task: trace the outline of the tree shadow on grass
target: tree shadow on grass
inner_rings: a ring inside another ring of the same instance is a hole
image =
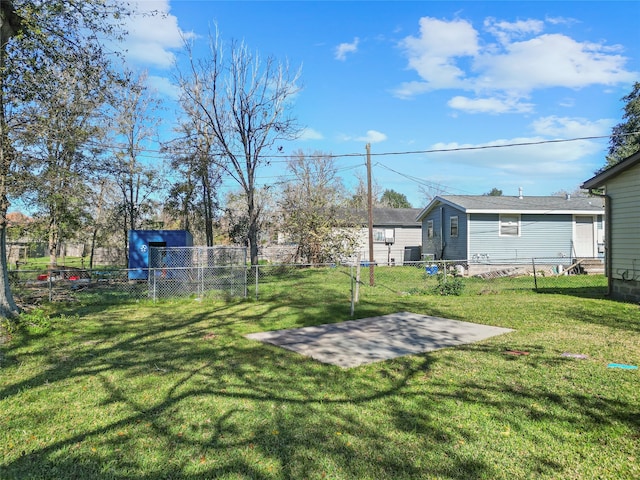
[[[238,325],[229,317],[239,310],[222,308],[178,320],[174,314],[158,309],[152,319],[126,322],[105,312],[101,329],[92,325],[92,334],[81,332],[69,339],[78,349],[63,341],[70,354],[62,361],[54,340],[50,346],[27,336],[9,348],[23,351],[23,361],[37,357],[49,366],[0,389],[0,401],[20,402],[23,395],[30,391],[32,413],[41,417],[41,423],[27,427],[38,440],[15,446],[0,466],[0,478],[120,478],[143,479],[178,478],[297,478],[326,476],[336,478],[417,478],[443,473],[442,466],[416,464],[414,456],[421,448],[419,439],[409,451],[386,430],[387,413],[376,419],[362,411],[402,394],[413,377],[430,371],[431,357],[414,357],[372,367],[364,372],[336,368],[275,348],[269,348],[244,339],[237,331]],[[467,472],[491,472],[490,466],[467,459],[447,461],[446,471],[459,472],[448,478],[465,478]],[[72,408],[73,425],[58,425],[66,432],[49,441],[44,432],[56,422],[61,409]],[[445,435],[434,422],[425,422],[420,432],[446,449]],[[18,435],[17,426],[9,426],[8,436]],[[48,395],[35,393],[49,389]]]
[[[607,299],[607,286],[588,286],[586,287],[546,287],[534,289],[535,292],[541,294],[548,294],[565,295],[582,298],[599,299]]]
[[[547,428],[565,435],[564,424],[591,432],[617,423],[638,429],[637,408],[625,401],[522,382],[516,374],[496,380],[480,376],[450,382],[434,373],[434,367],[447,368],[449,359],[458,370],[474,364],[464,363],[452,349],[446,357],[435,354],[416,355],[347,370],[322,364],[279,348],[263,346],[242,337],[248,331],[260,329],[265,318],[276,319],[281,308],[299,309],[293,323],[310,324],[325,323],[326,312],[304,310],[304,300],[292,297],[269,304],[242,302],[213,306],[194,312],[160,304],[144,318],[126,319],[123,309],[104,310],[99,325],[59,325],[69,338],[50,337],[50,342],[26,335],[7,349],[13,365],[36,358],[47,366],[0,388],[0,402],[6,402],[5,418],[9,420],[16,405],[31,398],[30,412],[42,417],[42,425],[26,424],[41,441],[23,442],[0,463],[0,478],[198,479],[223,478],[287,479],[310,478],[363,478],[390,479],[441,478],[507,478],[491,455],[491,441],[507,442],[499,431],[486,440],[478,430],[485,418],[465,419],[460,410],[479,406],[497,426],[509,425],[525,445],[543,445]],[[527,453],[513,461],[518,470],[558,478],[572,468],[547,454]],[[65,433],[48,440],[46,432],[60,419],[60,409],[68,408],[74,413],[58,427]],[[397,310],[401,304],[368,304],[359,315],[379,315],[383,309]],[[19,435],[20,423],[8,422],[8,438]],[[489,346],[476,349],[482,355],[503,355]],[[506,367],[521,359],[503,358]],[[535,344],[513,344],[533,351]],[[543,410],[534,405],[543,401],[550,408]],[[558,366],[548,362],[538,366],[551,369]],[[527,418],[535,418],[536,426],[527,425]],[[337,316],[343,312],[341,305],[332,312]],[[430,311],[444,317],[445,312]]]

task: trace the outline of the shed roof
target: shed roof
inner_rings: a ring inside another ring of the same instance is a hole
[[[634,154],[626,158],[620,162],[610,167],[588,180],[584,182],[581,188],[588,189],[599,188],[605,185],[606,182],[627,170],[633,166],[640,163],[640,150]]]
[[[465,213],[518,213],[541,214],[604,214],[604,206],[602,198],[598,197],[527,196],[521,197],[517,196],[459,195],[436,196],[419,214],[417,218],[420,222],[430,211],[440,205],[449,205]]]

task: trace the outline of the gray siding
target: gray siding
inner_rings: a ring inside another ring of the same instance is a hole
[[[606,185],[606,190],[611,200],[611,209],[610,229],[611,238],[608,245],[611,250],[611,275],[613,279],[633,280],[640,281],[640,164],[635,166],[608,181]]]
[[[480,258],[489,258],[489,260],[504,259],[525,259],[549,257],[571,256],[571,243],[573,232],[573,215],[560,215],[522,214],[520,218],[520,236],[516,237],[499,236],[500,225],[498,214],[471,214],[469,232],[469,258],[473,259],[476,254]]]
[[[383,243],[374,243],[374,262],[384,265],[390,262],[397,264],[402,264],[404,256],[405,247],[413,247],[421,245],[421,231],[419,227],[412,228],[408,227],[394,227],[395,242],[390,247]],[[363,258],[368,257],[368,249],[366,254]],[[366,244],[368,245],[368,230],[367,233],[367,240]]]
[[[394,228],[395,243],[390,247],[382,243],[376,242],[373,244],[374,256],[373,261],[384,266],[391,258],[395,264],[402,264],[404,257],[405,247],[419,247],[421,244],[421,229],[419,226],[413,227],[403,227],[399,226],[393,227],[385,226],[384,228]],[[359,231],[359,236],[360,250],[359,248],[360,257],[363,261],[369,259],[368,240],[368,229],[364,228]]]

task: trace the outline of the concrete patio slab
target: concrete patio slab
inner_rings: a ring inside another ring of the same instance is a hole
[[[309,327],[257,333],[246,335],[247,338],[275,345],[310,357],[318,361],[348,368],[411,354],[416,354],[453,346],[472,343],[495,336],[511,332],[511,329],[477,324],[406,312],[399,312],[394,314]]]

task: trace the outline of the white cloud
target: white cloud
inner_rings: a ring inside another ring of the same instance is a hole
[[[502,21],[498,21],[494,18],[490,17],[485,20],[484,25],[487,31],[493,34],[501,44],[507,44],[514,38],[521,38],[528,34],[536,34],[542,32],[544,27],[544,22],[539,20],[531,20],[511,22]]]
[[[533,19],[514,22],[499,21],[490,17],[484,24],[486,36],[482,37],[470,22],[462,20],[447,21],[424,17],[419,22],[420,30],[419,35],[406,37],[400,44],[407,56],[409,69],[415,71],[420,80],[402,83],[393,93],[400,98],[407,98],[437,89],[465,89],[494,99],[503,96],[516,97],[526,97],[534,90],[538,89],[562,87],[575,89],[593,85],[604,85],[608,86],[634,81],[639,73],[626,71],[627,58],[622,55],[622,47],[618,45],[609,46],[603,43],[579,41],[561,33],[544,33],[545,22]],[[486,100],[470,101],[466,102],[473,109],[487,108]],[[561,25],[558,19],[548,19],[547,25]],[[453,101],[453,105],[460,104],[463,96]]]
[[[174,51],[180,49],[183,44],[183,38],[187,39],[194,37],[194,33],[181,31],[176,17],[170,14],[169,0],[134,0],[131,6],[135,13],[126,22],[126,27],[128,34],[124,47],[127,51],[126,56],[129,61],[138,64],[164,68],[171,67],[175,58]]]
[[[580,23],[580,21],[576,19],[568,17],[548,17],[544,20],[548,23],[554,25],[563,25],[572,26],[572,25]]]
[[[305,128],[302,132],[299,138],[299,140],[320,140],[324,139],[324,136],[319,132],[311,128]]]
[[[455,165],[478,167],[492,171],[496,174],[514,176],[518,178],[537,179],[546,181],[553,175],[570,175],[578,178],[587,177],[591,172],[591,166],[582,161],[589,156],[597,154],[602,151],[602,145],[595,141],[585,140],[556,143],[542,143],[549,139],[541,136],[505,139],[499,139],[480,144],[439,143],[432,146],[431,149],[458,150],[449,152],[443,152],[431,156],[433,160],[443,162],[450,166]],[[527,144],[519,146],[510,146],[515,144]]]
[[[179,96],[179,87],[171,82],[168,78],[154,75],[149,75],[147,79],[147,83],[151,89],[155,91],[161,95],[166,97],[172,100],[178,100]]]
[[[560,100],[558,105],[563,107],[570,108],[575,107],[576,103],[575,99],[571,97],[567,97],[561,100]]]
[[[477,55],[479,49],[477,32],[469,22],[458,20],[447,22],[424,16],[420,21],[420,37],[408,36],[400,43],[407,53],[410,68],[415,70],[431,89],[448,88],[463,86],[462,82],[466,73],[456,65],[456,59],[462,57],[472,57]]]
[[[504,52],[497,54],[486,54],[478,56],[474,63],[475,69],[482,72],[482,77],[477,77],[476,88],[491,90],[509,90],[527,93],[534,89],[560,87],[579,88],[594,84],[613,85],[622,82],[632,81],[635,76],[632,72],[628,72],[624,69],[625,57],[611,53],[609,48],[599,44],[578,42],[562,34],[545,34],[529,40],[508,44]]]
[[[403,99],[407,99],[412,98],[420,94],[425,93],[431,89],[431,88],[428,82],[421,82],[415,81],[413,82],[404,82],[398,87],[392,90],[393,95],[399,98]]]
[[[383,133],[379,132],[375,130],[368,130],[365,136],[355,138],[356,141],[371,143],[379,143],[385,141],[388,137]]]
[[[358,47],[359,43],[359,38],[355,37],[353,43],[342,43],[337,46],[335,50],[335,58],[341,61],[345,61],[348,54],[357,52]]]
[[[549,116],[547,117],[542,117],[533,122],[532,126],[536,134],[544,135],[549,137],[570,139],[571,138],[579,138],[599,136],[607,136],[615,122],[611,119],[601,119],[596,121],[592,121],[582,118],[559,117],[555,116]]]
[[[462,96],[455,96],[448,102],[448,106],[456,110],[461,110],[470,113],[489,113],[493,114],[516,113],[529,113],[533,111],[534,105],[530,103],[524,103],[518,98],[500,98],[496,97],[488,98],[479,98],[473,99]]]

